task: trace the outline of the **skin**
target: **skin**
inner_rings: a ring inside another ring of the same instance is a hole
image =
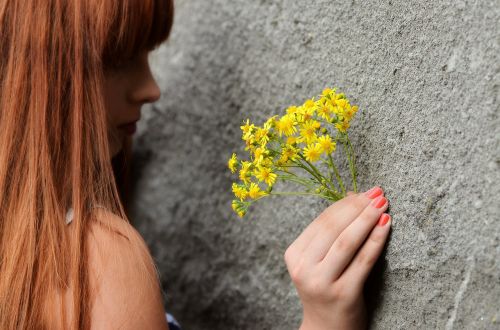
[[[387,239],[391,224],[391,220],[383,226],[376,225],[388,207],[387,198],[381,208],[374,207],[371,203],[373,199],[366,194],[349,192],[346,197],[329,206],[313,221],[306,228],[286,250],[284,258],[288,271],[297,290],[303,306],[303,319],[299,330],[342,329],[363,329],[367,327],[366,308],[363,296],[363,287],[370,272],[381,253]],[[120,126],[140,118],[140,111],[143,104],[157,101],[160,97],[160,90],[151,73],[148,59],[149,51],[144,51],[124,65],[106,73],[105,91],[106,103],[110,125],[108,131],[111,156],[116,155],[121,149],[127,134]],[[167,328],[158,292],[150,292],[148,297],[135,307],[137,315],[148,315],[134,325],[140,328],[149,328],[162,329]],[[120,315],[100,307],[95,309],[100,314],[92,316],[104,328],[108,327],[109,315]],[[117,292],[128,292],[117,287],[115,292],[104,295],[102,306],[115,306]],[[141,282],[140,276],[133,278],[133,272],[123,271],[124,277],[123,281],[138,286]],[[135,301],[136,297],[120,297],[128,301]],[[120,324],[120,318],[111,323]],[[383,196],[383,191],[379,188],[379,196]]]
[[[95,292],[99,292],[92,308],[92,329],[169,329],[165,315],[160,287],[150,285],[156,281],[156,274],[154,269],[149,269],[149,279],[141,271],[148,258],[141,260],[140,254],[147,249],[139,233],[128,223],[112,214],[101,211],[98,215],[99,219],[126,237],[131,234],[140,237],[130,241],[140,242],[143,246],[142,250],[122,238],[96,225],[89,240],[90,267],[92,271],[90,278],[90,282]],[[123,143],[130,134],[119,126],[139,120],[141,116],[141,108],[143,104],[155,102],[160,98],[161,92],[151,72],[148,58],[150,51],[145,50],[122,65],[105,71],[104,93],[108,122],[108,135],[111,157],[115,156],[123,147]]]
[[[284,257],[289,273],[297,290],[303,306],[303,320],[299,330],[342,329],[363,329],[367,328],[366,308],[363,296],[363,287],[370,272],[383,249],[390,229],[391,219],[383,226],[377,224],[388,205],[388,201],[383,195],[383,191],[378,187],[383,206],[377,209],[371,202],[375,199],[368,197],[366,193],[355,194],[351,192],[344,198],[336,202],[323,211],[286,250]]]
[[[126,131],[118,126],[139,120],[141,115],[141,108],[143,104],[155,102],[160,98],[161,92],[155,80],[152,75],[149,64],[148,57],[150,52],[145,50],[138,55],[121,66],[105,72],[105,81],[104,92],[107,111],[109,120],[108,135],[111,157],[115,156],[122,148],[123,142],[127,135]]]

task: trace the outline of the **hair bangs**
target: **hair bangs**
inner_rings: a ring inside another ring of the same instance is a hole
[[[153,50],[168,38],[173,24],[173,15],[174,9],[173,0],[117,0],[116,5],[114,19],[111,25],[108,39],[104,50],[103,61],[106,66],[114,66],[119,64],[132,58],[140,52],[144,50]]]

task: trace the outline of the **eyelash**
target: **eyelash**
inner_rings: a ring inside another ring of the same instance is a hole
[[[107,65],[107,69],[112,70],[110,71],[123,70],[129,68],[133,63],[135,59],[136,58],[130,58],[126,59],[121,59],[118,61]]]
[[[119,59],[119,61],[110,64],[106,66],[106,70],[107,69],[111,71],[124,71],[134,66],[140,59],[141,54],[137,54],[132,57]]]

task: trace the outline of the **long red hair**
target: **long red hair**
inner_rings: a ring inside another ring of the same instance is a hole
[[[141,50],[154,48],[167,39],[173,21],[173,0],[34,0],[26,1],[0,0],[0,329],[47,329],[53,327],[45,307],[53,291],[73,286],[72,308],[75,312],[72,328],[86,329],[90,327],[91,294],[88,281],[86,238],[90,223],[98,220],[92,210],[95,205],[102,206],[128,221],[113,174],[107,136],[107,118],[103,93],[103,82],[105,69],[132,57]],[[72,237],[68,237],[64,215],[70,206],[74,211]]]

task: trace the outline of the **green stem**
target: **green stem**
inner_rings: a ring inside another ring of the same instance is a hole
[[[311,196],[315,196],[329,199],[328,198],[327,196],[321,194],[304,192],[279,192],[275,193],[273,192],[269,194],[271,195],[275,195],[290,196],[307,196],[307,195]]]
[[[290,175],[286,176],[287,175],[282,175],[278,174],[278,178],[283,179],[285,179],[302,185],[308,188],[314,188],[314,186],[308,181],[306,179],[300,178],[299,177],[295,175],[291,176]]]
[[[271,192],[270,194],[259,197],[253,200],[252,202],[254,202],[262,198],[274,195],[279,196],[314,196],[319,197],[325,199],[329,201],[332,201],[333,199],[327,196],[320,194],[315,193],[299,192]]]
[[[336,122],[330,122],[325,120],[325,119],[319,117],[316,119],[314,119],[322,123],[326,124],[331,125],[336,128],[334,125]]]
[[[299,162],[295,161],[293,162],[299,166],[297,167],[299,167],[305,170],[311,174],[317,181],[321,186],[322,184],[322,178],[320,174],[319,178],[314,172],[312,169],[310,169],[303,164]]]
[[[331,154],[328,154],[329,162],[332,167],[334,172],[336,176],[342,191],[343,195],[347,194],[346,193],[346,190],[344,185],[337,168],[335,165],[332,157]]]
[[[352,170],[353,178],[354,192],[357,192],[357,178],[356,163],[356,159],[354,151],[351,142],[347,135],[347,142],[351,153],[352,159]]]
[[[296,165],[282,165],[279,167],[284,168],[303,168],[302,166]],[[291,173],[293,172],[289,172],[283,171],[287,173]]]
[[[300,157],[306,164],[308,164],[311,170],[315,172],[319,179],[321,183],[323,181],[321,180],[326,180],[323,175],[319,172],[315,166],[308,161],[306,159],[300,152],[299,154],[298,154]]]
[[[333,190],[333,193],[337,195],[339,195],[339,193],[332,181],[324,177],[315,166],[308,161],[300,154],[299,155],[304,161],[327,183],[330,183],[330,185],[324,184],[324,185],[322,184],[326,189]]]
[[[347,142],[348,138],[346,139],[344,139],[341,141],[343,146],[344,152],[345,152],[348,159],[353,184],[354,192],[357,192],[356,177],[355,170],[354,172],[353,164],[351,156],[351,153]]]
[[[328,179],[331,184],[335,189],[335,191],[338,191],[337,187],[335,183],[334,175],[333,171],[329,170],[328,171]],[[327,165],[330,170],[331,167],[330,162],[327,158],[327,160],[323,160],[323,163]]]
[[[288,166],[291,167],[298,167],[304,169],[315,178],[316,183],[324,187],[331,192],[334,196],[335,200],[342,198],[336,189],[332,192],[331,189],[320,182],[318,182],[319,179],[307,168],[302,165],[300,166]],[[286,172],[281,170],[278,170],[281,172],[293,175],[295,178],[295,180],[304,181],[305,184],[308,188],[313,189],[315,188],[313,183],[312,183],[308,180],[298,176],[294,173],[290,172]],[[332,180],[326,181],[332,184],[333,184]],[[293,178],[288,178],[293,181],[294,181]],[[299,182],[297,183],[301,183],[303,182]]]

